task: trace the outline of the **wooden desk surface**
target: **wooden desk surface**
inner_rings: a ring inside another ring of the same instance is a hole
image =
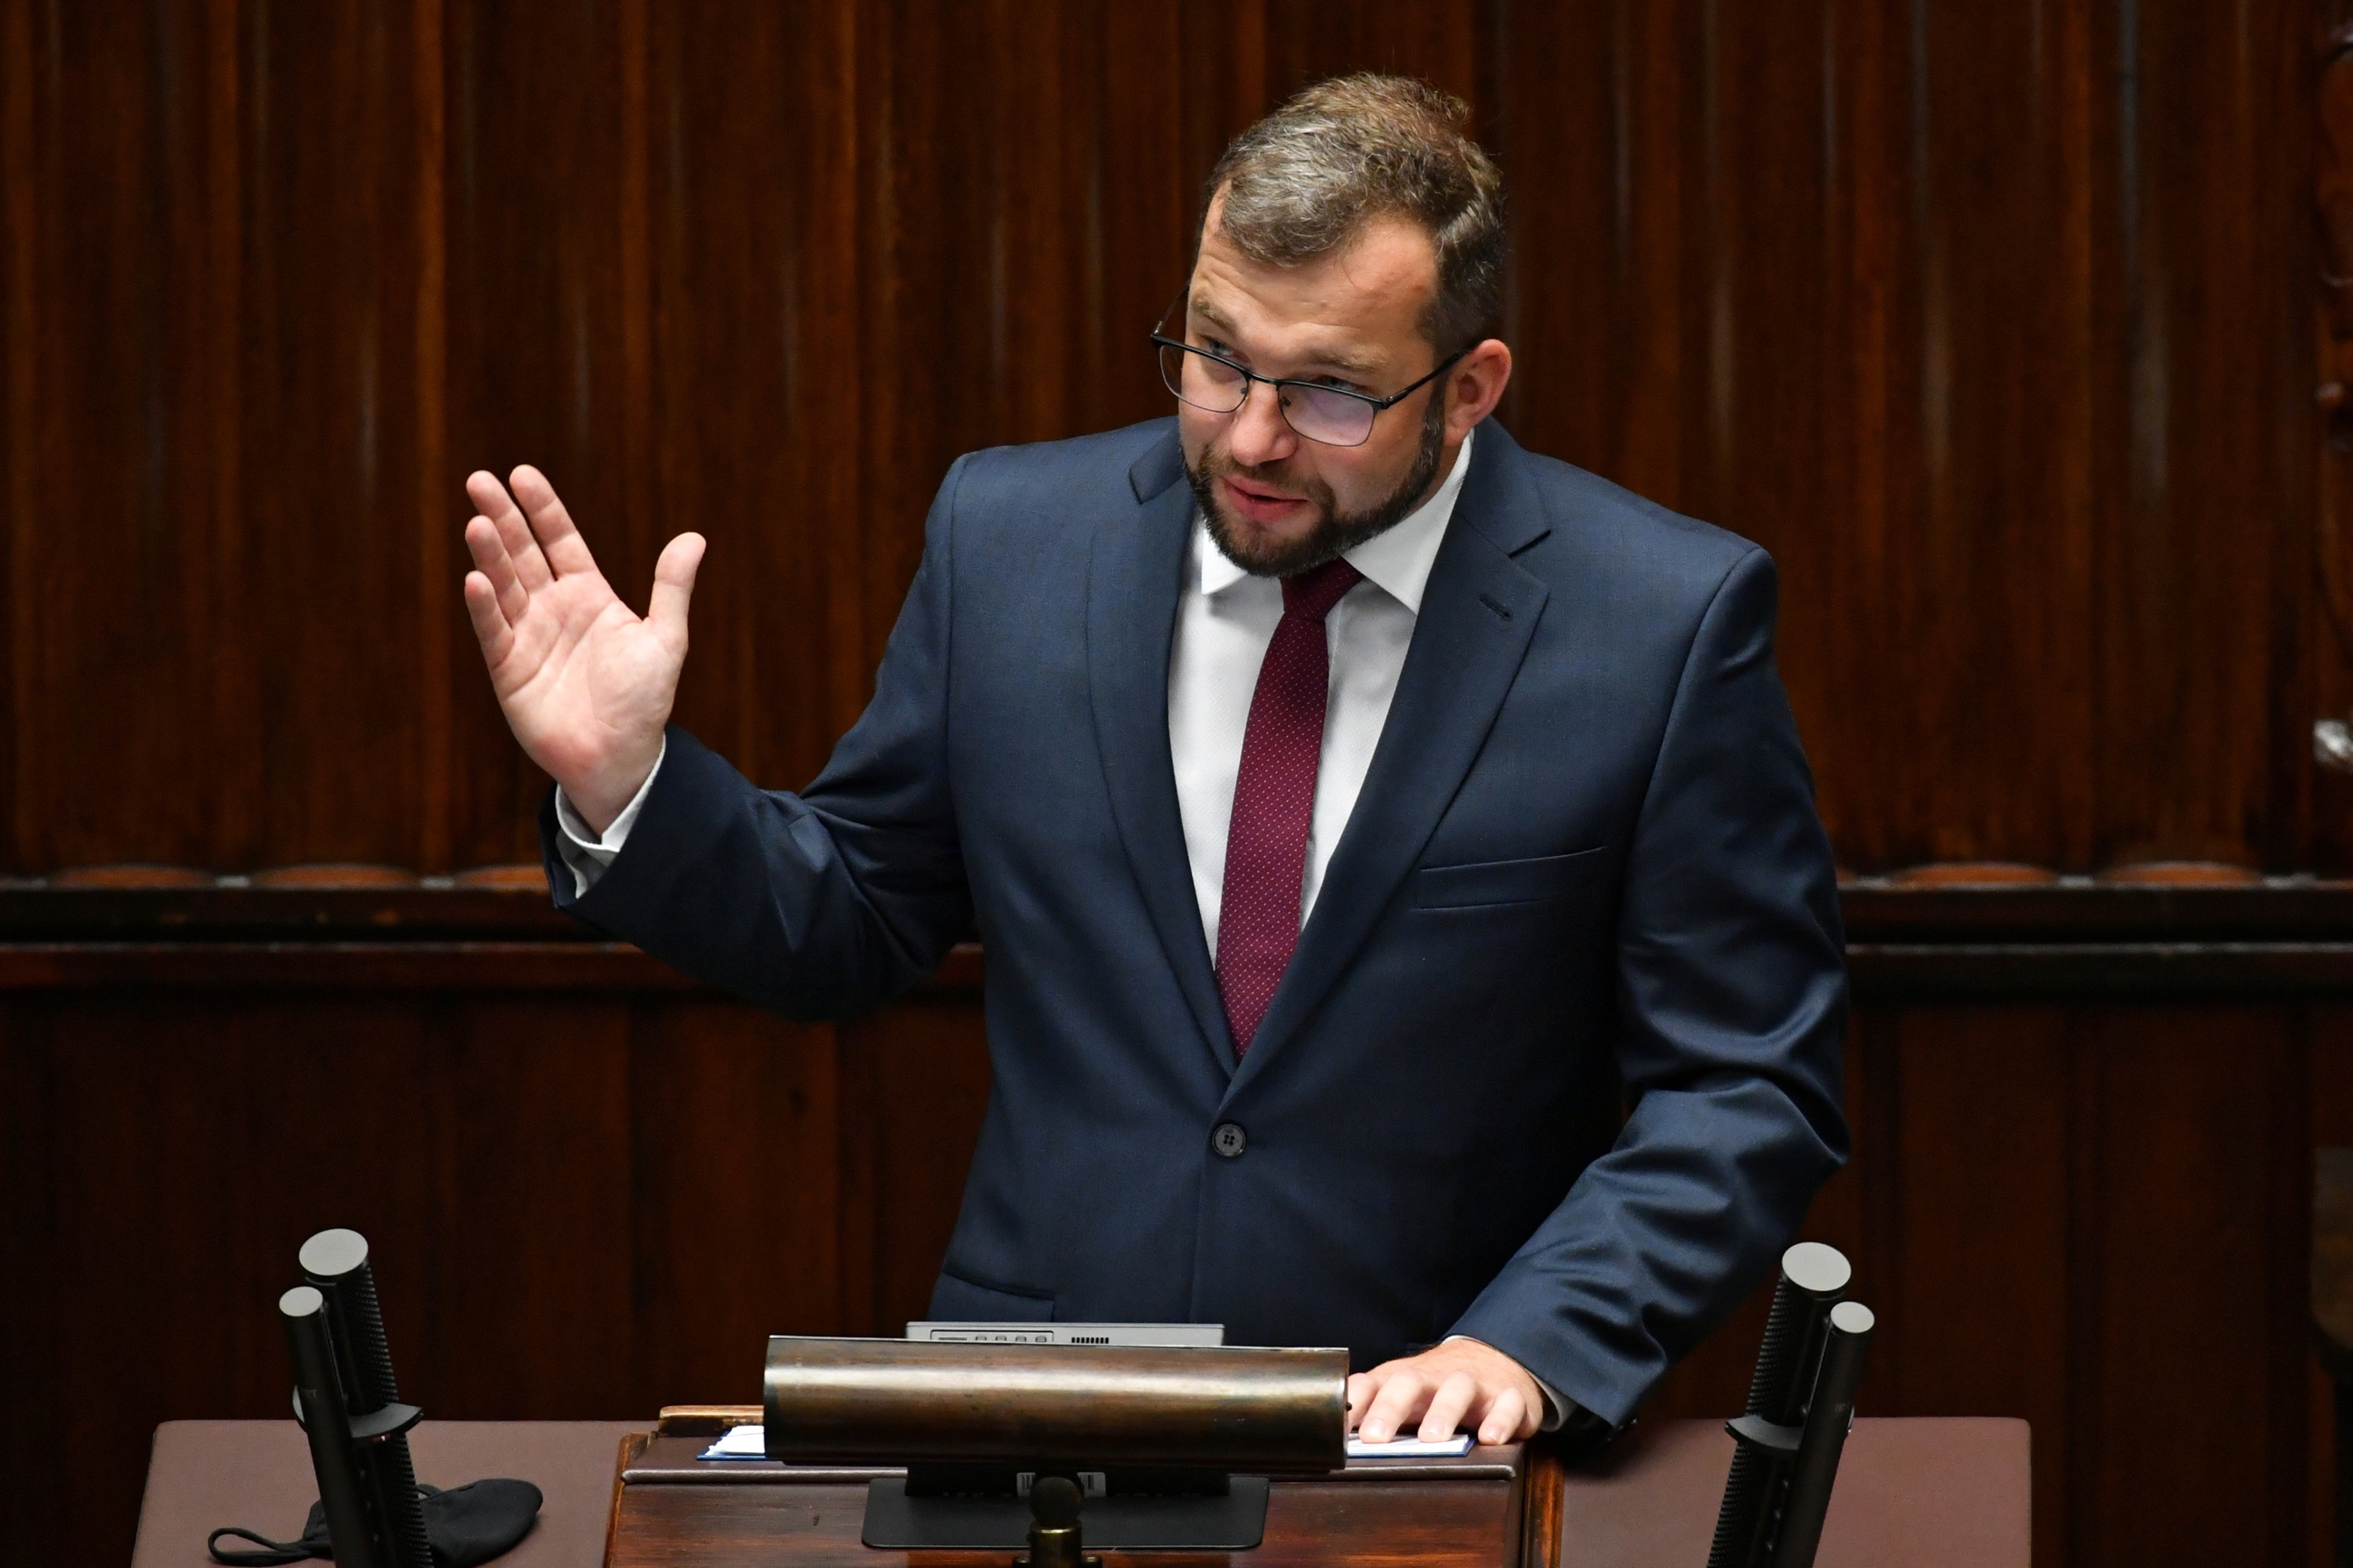
[[[2028,1435],[2023,1422],[1992,1419],[1863,1418],[1850,1439],[1818,1563],[1824,1568],[2024,1568],[2029,1562]],[[1561,1484],[1559,1568],[1695,1568],[1704,1562],[1731,1447],[1718,1423],[1674,1421],[1638,1426],[1595,1472],[1569,1474]],[[173,1422],[157,1429],[133,1568],[195,1568],[205,1563],[208,1530],[234,1522],[281,1539],[296,1533],[315,1493],[302,1437],[290,1421]],[[1271,1568],[1345,1561],[1398,1568],[1465,1568],[1505,1560],[1499,1531],[1507,1486],[1492,1480],[1368,1483],[1352,1480],[1282,1488],[1270,1510],[1269,1546],[1237,1557]],[[500,1568],[594,1568],[604,1562],[616,1461],[623,1436],[651,1423],[427,1423],[413,1439],[420,1479],[445,1486],[493,1475],[531,1479],[546,1496],[538,1527]],[[711,1564],[707,1532],[751,1529],[771,1543],[798,1538],[794,1564],[857,1564],[859,1568],[1001,1568],[996,1553],[876,1553],[859,1545],[862,1483],[631,1487],[649,1525],[628,1563]],[[1119,1568],[1209,1568],[1208,1554],[1163,1559],[1117,1552]],[[1352,1538],[1372,1549],[1336,1552],[1324,1546]],[[1409,1483],[1416,1489],[1409,1520],[1396,1503]]]
[[[155,1431],[132,1568],[217,1568],[206,1552],[206,1538],[214,1528],[238,1524],[277,1541],[297,1537],[317,1493],[305,1437],[291,1419],[167,1422]],[[533,1532],[500,1563],[500,1568],[596,1568],[603,1560],[615,1466],[622,1437],[648,1423],[543,1422],[471,1423],[427,1420],[412,1435],[412,1454],[418,1479],[443,1488],[491,1477],[511,1477],[533,1482],[544,1495],[541,1513]]]
[[[1820,1568],[2023,1568],[2030,1563],[2030,1447],[2028,1424],[2012,1418],[1858,1418],[1845,1448],[1816,1562]],[[1612,1447],[1598,1468],[1564,1477],[1559,1568],[1703,1568],[1734,1446],[1720,1422],[1667,1421],[1638,1426]]]

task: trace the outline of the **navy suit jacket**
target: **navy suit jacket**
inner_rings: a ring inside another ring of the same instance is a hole
[[[1775,572],[1765,552],[1482,429],[1365,785],[1253,1047],[1238,1065],[1193,892],[1172,770],[1166,710],[1171,639],[1195,507],[1170,419],[1074,440],[969,454],[951,468],[929,517],[924,554],[863,715],[804,793],[764,792],[678,729],[625,849],[584,899],[554,850],[553,806],[542,814],[557,901],[686,971],[793,1016],[844,1016],[903,992],[976,931],[986,946],[991,1100],[931,1310],[943,1318],[1223,1321],[1230,1343],[1346,1345],[1360,1367],[1459,1332],[1483,1340],[1613,1423],[1762,1276],[1845,1151],[1839,1065],[1846,987],[1832,864],[1773,652]],[[1212,1147],[1226,1122],[1247,1137],[1238,1156]]]

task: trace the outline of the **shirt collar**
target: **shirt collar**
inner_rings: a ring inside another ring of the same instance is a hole
[[[1467,475],[1475,431],[1466,436],[1448,477],[1426,502],[1389,529],[1345,552],[1345,558],[1369,580],[1417,616],[1430,572]],[[1217,548],[1196,512],[1195,542],[1199,590],[1204,596],[1215,595],[1252,575]]]

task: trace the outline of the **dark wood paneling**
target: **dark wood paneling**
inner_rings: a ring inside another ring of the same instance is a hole
[[[897,1335],[908,1321],[924,1317],[956,1214],[989,1091],[989,1068],[983,1018],[971,1001],[943,997],[886,1011],[839,1027],[844,1250],[842,1331]]]
[[[624,243],[623,264],[647,275],[631,286],[649,319],[623,338],[649,448],[632,471],[612,569],[632,604],[641,604],[661,542],[691,527],[712,541],[695,605],[696,646],[678,716],[758,778],[797,782],[811,776],[870,691],[875,643],[868,624],[896,607],[869,601],[862,564],[878,539],[905,539],[911,519],[862,503],[859,451],[871,387],[889,374],[864,341],[857,205],[857,41],[850,6],[651,5],[643,23],[647,49],[624,101],[625,169],[645,233]]]
[[[449,0],[444,16],[448,442],[445,471],[426,480],[439,487],[446,529],[458,531],[470,512],[459,484],[467,471],[535,463],[558,488],[621,594],[641,605],[651,558],[628,547],[656,524],[631,515],[629,479],[653,434],[641,414],[644,379],[632,387],[625,343],[648,331],[642,271],[624,279],[625,241],[643,256],[643,184],[624,192],[625,126],[643,127],[642,101],[625,103],[621,18],[642,16],[642,5],[570,7],[543,16],[536,9]],[[459,646],[447,661],[453,688],[449,840],[454,865],[531,858],[531,816],[545,783],[520,754],[482,688],[480,660],[462,616],[445,633]],[[636,210],[623,211],[624,194],[640,198]]]
[[[1912,1010],[1873,1017],[1869,1066],[1883,1080],[1890,1129],[1865,1128],[1864,1166],[1888,1186],[1880,1198],[1887,1224],[1857,1256],[1866,1278],[1884,1291],[1886,1337],[1873,1343],[1882,1406],[1926,1414],[2003,1414],[2027,1418],[2040,1456],[2033,1512],[2037,1554],[2049,1563],[2074,1561],[2064,1549],[2072,1500],[2062,1482],[2070,1448],[2068,1281],[2072,1264],[2069,1226],[2068,1018],[2056,1008]]]
[[[757,1403],[768,1333],[834,1331],[840,1320],[840,1074],[831,1029],[783,1022],[731,1003],[638,1005],[630,1059],[628,1158],[636,1375],[639,1383],[672,1391],[665,1402]]]
[[[8,654],[5,863],[19,871],[149,858],[223,868],[348,858],[442,869],[522,857],[537,784],[496,717],[454,605],[462,472],[533,459],[555,478],[625,596],[640,597],[659,542],[690,525],[712,538],[681,714],[764,781],[800,783],[862,703],[939,475],[957,451],[1095,429],[1163,410],[1139,337],[1180,278],[1203,174],[1225,137],[1303,79],[1356,66],[1416,70],[1464,95],[1514,182],[1513,424],[1525,439],[1763,541],[1784,568],[1783,658],[1842,858],[1862,871],[1936,859],[2013,858],[2073,870],[2163,857],[2333,865],[2353,799],[2311,777],[2308,722],[2353,687],[2317,589],[2312,265],[2313,17],[2289,1],[1888,8],[1845,0],[1769,8],[1590,0],[1554,7],[1199,3],[1168,8],[618,3],[551,15],[469,0],[381,0],[332,9],[233,0],[112,12],[11,0],[5,144]]]
[[[316,1228],[350,1224],[370,1237],[404,1390],[438,1417],[622,1416],[684,1398],[755,1400],[765,1335],[865,1326],[879,1302],[903,1324],[912,1280],[928,1296],[987,1085],[976,1009],[954,993],[861,1026],[862,1100],[847,1106],[833,1029],[781,1023],[733,1002],[662,993],[491,994],[347,984],[301,996],[217,989],[0,993],[0,1163],[11,1197],[0,1209],[0,1458],[26,1489],[16,1542],[70,1540],[97,1561],[127,1558],[149,1436],[158,1420],[207,1415],[281,1415],[287,1354],[269,1304],[296,1277],[293,1249]],[[854,1121],[882,1173],[850,1204],[841,1129]],[[865,1237],[864,1278],[849,1279],[839,1247],[844,1226]]]
[[[762,1336],[776,1330],[891,1333],[926,1306],[989,1081],[974,966],[851,1026],[789,1026],[627,964],[592,942],[543,942],[575,967],[486,991],[425,982],[450,948],[427,940],[346,945],[327,982],[291,990],[197,983],[169,966],[141,986],[11,983],[0,995],[0,1143],[13,1201],[0,1210],[0,1271],[39,1287],[0,1293],[1,1442],[47,1538],[126,1542],[147,1428],[175,1415],[275,1414],[285,1375],[267,1309],[301,1237],[325,1224],[355,1224],[377,1245],[393,1334],[413,1393],[440,1415],[624,1415],[684,1398],[749,1399]],[[1856,1294],[1882,1315],[1862,1405],[1873,1414],[2017,1415],[2034,1424],[2037,1552],[2049,1562],[2125,1563],[2168,1557],[2175,1542],[2236,1542],[2234,1560],[2301,1561],[2329,1524],[2327,1403],[2316,1398],[2306,1294],[2311,1146],[2352,1142],[2353,1026],[2343,1002],[2212,999],[2162,1009],[2111,1001],[1977,1003],[1887,997],[1857,1012],[1846,1070],[1856,1158],[1820,1195],[1805,1229],[1857,1260]],[[1761,1289],[1656,1392],[1651,1416],[1724,1415],[1741,1405],[1763,1318]],[[168,1345],[150,1347],[148,1302],[164,1307]],[[69,1412],[59,1438],[23,1412]],[[583,963],[613,969],[606,985],[580,985]],[[115,949],[126,971],[144,943]]]

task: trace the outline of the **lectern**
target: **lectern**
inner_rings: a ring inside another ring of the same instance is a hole
[[[780,1339],[772,1342],[765,1406],[670,1408],[655,1429],[623,1439],[611,1516],[608,1568],[693,1561],[712,1564],[1010,1566],[1018,1551],[1050,1568],[1049,1513],[1077,1500],[1084,1552],[1117,1551],[1114,1563],[1224,1563],[1234,1551],[1268,1564],[1412,1562],[1433,1568],[1550,1568],[1561,1474],[1546,1451],[1521,1445],[1474,1448],[1458,1459],[1346,1459],[1344,1353],[1338,1352],[968,1345]],[[702,1458],[725,1429],[763,1423],[766,1458],[732,1460]],[[1219,1535],[1240,1519],[1249,1540]]]

